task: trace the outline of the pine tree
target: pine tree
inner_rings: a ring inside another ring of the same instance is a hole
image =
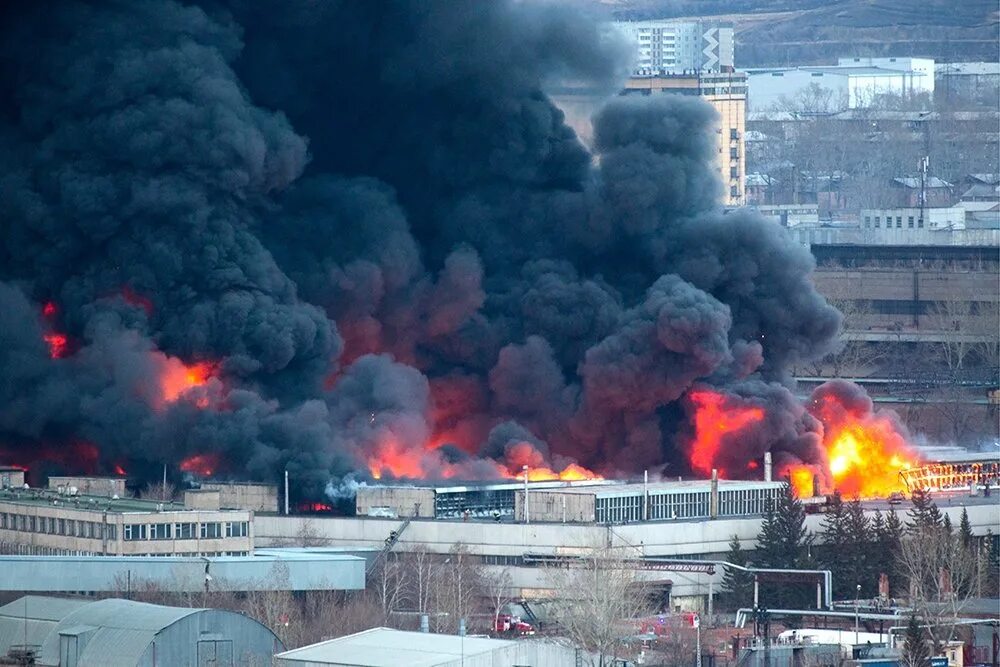
[[[722,589],[726,597],[729,606],[735,609],[741,606],[748,606],[752,603],[753,587],[753,574],[733,568],[725,568]],[[726,557],[726,561],[734,565],[745,567],[749,564],[748,553],[742,549],[740,541],[737,535],[733,535],[729,544],[729,550]]]
[[[809,559],[808,549],[813,542],[805,527],[805,512],[801,503],[795,496],[789,484],[785,483],[781,494],[773,505],[768,507],[765,513],[760,534],[757,539],[757,550],[755,554],[755,564],[762,567],[786,569],[804,567]],[[803,587],[795,587],[785,584],[778,587],[767,587],[767,606],[796,606],[809,603],[812,593]]]
[[[912,494],[911,498],[913,506],[908,513],[910,519],[908,527],[915,532],[922,532],[939,527],[943,524],[943,518],[941,513],[927,491],[923,489],[917,489]]]
[[[953,527],[949,516],[946,514],[943,516],[941,525],[946,536],[950,538],[953,533]]]
[[[845,576],[849,578],[853,576],[855,583],[862,586],[861,595],[872,598],[877,590],[877,573],[873,572],[873,563],[869,556],[873,537],[869,521],[865,515],[860,500],[856,498],[847,505],[845,524],[845,531],[847,538],[845,546],[845,559],[846,569]]]
[[[926,641],[924,640],[923,633],[915,616],[911,615],[907,627],[901,657],[901,664],[905,667],[929,667],[930,663],[930,656]]]
[[[848,570],[848,553],[847,512],[840,493],[835,491],[829,499],[827,510],[823,519],[819,534],[819,538],[822,543],[822,547],[819,551],[820,556],[819,560],[824,568],[831,570],[834,584],[834,595],[843,599],[849,589],[853,590],[854,584]]]
[[[975,540],[975,537],[972,531],[971,524],[967,511],[963,506],[959,528],[959,538],[963,548],[968,549],[973,548]]]

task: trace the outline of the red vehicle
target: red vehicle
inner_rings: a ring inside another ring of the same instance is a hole
[[[501,614],[496,618],[495,632],[505,634],[521,636],[534,635],[536,631],[532,625],[520,619],[519,617],[508,614]]]

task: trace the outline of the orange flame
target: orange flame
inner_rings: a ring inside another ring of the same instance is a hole
[[[168,357],[166,367],[160,379],[160,388],[162,399],[168,403],[175,402],[189,390],[206,384],[210,378],[214,377],[216,365],[206,362],[186,365],[178,359]],[[203,408],[208,406],[208,397],[199,397],[196,402],[199,407]]]
[[[188,457],[182,460],[179,466],[180,470],[186,472],[198,475],[204,477],[209,477],[213,475],[218,467],[219,463],[219,456],[215,454],[197,454]]]
[[[824,425],[823,445],[826,453],[826,466],[818,470],[826,491],[838,490],[847,497],[878,497],[906,489],[898,473],[916,463],[918,457],[892,420],[884,414],[852,411],[842,404],[834,394],[827,394],[809,408]],[[818,469],[800,465],[791,467],[786,471],[797,494],[801,496],[812,496],[812,476]]]
[[[546,467],[539,467],[529,468],[527,472],[529,481],[574,481],[595,480],[604,479],[601,476],[575,463],[571,463],[558,472]],[[514,476],[523,479],[523,473]]]
[[[706,475],[710,474],[713,467],[717,468],[716,460],[724,438],[740,431],[749,425],[764,420],[764,409],[727,404],[727,396],[708,390],[695,390],[687,396],[695,408],[694,421],[695,437],[691,447],[690,462],[695,470]]]
[[[58,310],[57,305],[52,301],[48,301],[44,303],[42,310],[43,315],[48,318],[55,316]]]
[[[121,476],[126,476],[127,474],[123,466],[119,464],[114,464],[113,469],[115,474]]]

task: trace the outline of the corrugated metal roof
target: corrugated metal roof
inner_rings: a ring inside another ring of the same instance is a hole
[[[79,608],[93,603],[93,600],[47,596],[28,595],[0,607],[0,616],[8,616],[20,618],[42,619],[52,621],[58,621]]]
[[[185,617],[206,610],[195,608],[166,607],[120,599],[107,599],[94,602],[67,614],[44,640],[39,658],[39,665],[59,665],[59,632],[80,626],[91,626],[95,628],[79,658],[78,667],[103,667],[134,666],[142,654],[160,631]]]
[[[467,658],[478,654],[487,653],[512,645],[513,641],[401,631],[385,628],[375,628],[363,632],[281,653],[276,656],[292,664],[296,661],[336,665],[351,665],[359,667],[397,667],[404,664],[410,667],[429,667],[453,661],[463,656]]]

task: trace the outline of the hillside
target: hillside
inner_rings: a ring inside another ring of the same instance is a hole
[[[925,0],[917,4],[911,0],[845,0],[826,2],[813,0],[594,0],[603,11],[621,19],[713,17],[733,22],[736,32],[738,65],[746,67],[771,65],[831,63],[839,56],[853,55],[928,56],[942,62],[998,59],[998,4],[988,1]]]

